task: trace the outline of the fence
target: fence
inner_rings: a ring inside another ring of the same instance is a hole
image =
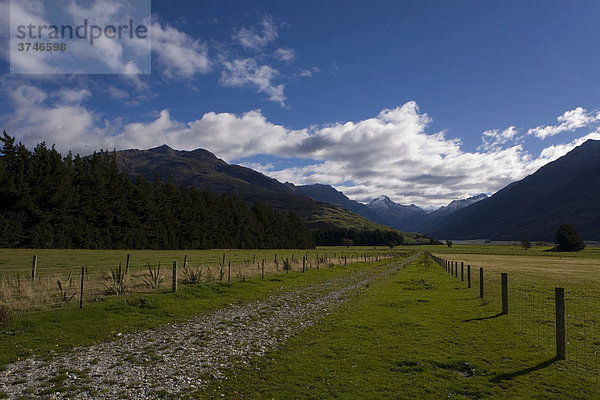
[[[490,272],[484,267],[476,267],[454,260],[449,260],[430,254],[434,261],[452,276],[465,282],[467,288],[480,298],[484,304],[488,304],[499,311],[519,336],[528,341],[530,346],[537,353],[560,359],[566,359],[574,366],[579,369],[582,375],[598,383],[600,379],[600,310],[597,302],[583,291],[562,287],[563,282],[543,282],[543,278],[538,281],[522,279],[518,276],[513,279],[505,272],[496,271]],[[462,280],[458,269],[466,274]]]
[[[222,256],[195,260],[185,254],[182,260],[168,262],[144,263],[137,262],[129,253],[118,265],[110,266],[105,265],[59,266],[45,267],[42,258],[34,255],[30,265],[4,266],[0,269],[0,304],[16,312],[25,312],[70,307],[83,307],[85,303],[102,301],[112,296],[117,296],[128,293],[165,293],[177,291],[180,284],[194,284],[212,281],[230,282],[235,281],[243,281],[252,277],[260,277],[264,279],[267,274],[296,272],[364,262],[380,261],[407,254],[403,252],[379,250],[361,254],[354,252],[295,252],[287,251],[267,254],[258,252],[245,259],[235,258],[231,261],[225,252]]]

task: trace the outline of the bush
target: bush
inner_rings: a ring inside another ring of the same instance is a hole
[[[452,247],[453,243],[452,241],[448,240],[447,239],[446,244],[450,249]]]
[[[562,224],[559,228],[555,235],[556,250],[561,251],[579,251],[585,249],[585,244],[581,238],[578,232],[573,225],[569,224]]]
[[[528,249],[532,247],[531,243],[530,242],[527,238],[523,238],[521,241],[521,244],[524,249]]]

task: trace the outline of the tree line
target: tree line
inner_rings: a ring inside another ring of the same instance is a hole
[[[363,230],[348,228],[336,228],[326,229],[315,230],[314,234],[316,245],[323,246],[354,245],[378,245],[393,246],[405,244],[405,240],[402,234],[398,231],[386,230]]]
[[[225,195],[217,195],[191,188],[177,187],[170,182],[162,183],[159,176],[153,183],[140,176],[133,180],[117,167],[115,152],[99,151],[88,157],[69,154],[64,157],[53,147],[49,148],[42,142],[31,151],[4,132],[1,140],[0,157],[0,247],[108,249],[156,249],[265,248],[314,248],[314,237],[300,218],[292,213],[280,213],[260,203],[249,206],[242,200]]]

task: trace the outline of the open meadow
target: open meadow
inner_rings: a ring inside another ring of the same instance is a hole
[[[36,312],[16,312],[12,324],[0,329],[0,364],[12,371],[10,363],[31,357],[50,360],[78,346],[91,346],[108,341],[118,347],[122,336],[213,314],[217,310],[226,310],[304,288],[313,291],[322,286],[367,273],[377,277],[363,284],[343,301],[275,347],[253,355],[238,364],[219,369],[218,379],[205,379],[199,387],[185,392],[187,397],[248,399],[277,398],[460,398],[587,399],[600,397],[600,252],[594,247],[578,253],[556,253],[540,247],[525,250],[516,246],[442,246],[415,246],[390,248],[319,248],[314,250],[115,252],[3,250],[2,279],[11,279],[20,265],[19,274],[31,273],[31,257],[38,254],[40,279],[56,280],[56,274],[80,270],[82,264],[95,265],[104,282],[96,300],[88,297],[79,311],[77,300],[57,309],[42,307]],[[110,274],[121,263],[123,269],[129,253],[131,279],[143,280],[151,267],[164,263],[166,278],[158,290],[133,286],[121,295],[108,294]],[[566,360],[556,359],[555,287],[565,288],[566,318]],[[186,254],[189,268],[203,268],[200,281],[193,283],[183,274],[177,293],[171,293],[171,263],[176,260],[182,265]],[[45,393],[70,393],[82,385],[66,367],[63,381],[46,383]],[[508,273],[508,314],[502,314],[501,273]],[[114,364],[126,371],[135,354],[123,351]],[[224,253],[226,266],[240,272],[219,278]],[[480,268],[483,268],[484,297],[480,298]],[[293,258],[290,271],[283,270],[283,260]],[[399,261],[411,255],[419,258],[401,265]],[[375,276],[390,266],[399,265],[389,273]],[[23,384],[18,376],[13,376],[14,385]],[[446,270],[446,262],[452,262],[452,273]],[[162,363],[158,355],[148,363]],[[262,280],[262,260],[267,269]]]

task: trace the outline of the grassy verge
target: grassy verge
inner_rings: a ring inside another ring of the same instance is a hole
[[[88,345],[98,341],[111,340],[123,333],[132,332],[182,320],[234,303],[244,303],[268,296],[279,290],[285,290],[329,279],[372,267],[390,261],[382,261],[378,263],[357,263],[353,265],[309,270],[307,273],[296,272],[270,275],[264,279],[256,278],[230,284],[218,282],[214,282],[192,285],[181,285],[177,293],[113,296],[104,301],[84,305],[84,309],[66,309],[18,315],[8,327],[0,328],[0,368],[4,368],[6,364],[21,358],[33,355],[49,355],[54,352],[67,351],[76,346]]]
[[[530,399],[579,399],[600,398],[598,375],[575,367],[573,361],[556,361],[552,359],[553,348],[544,349],[532,344],[530,336],[524,334],[520,324],[535,324],[535,320],[518,321],[508,316],[500,316],[495,305],[478,299],[476,292],[450,276],[430,260],[423,258],[384,280],[373,282],[367,290],[321,322],[288,341],[281,349],[256,360],[254,367],[234,371],[228,380],[215,382],[197,394],[198,398],[259,399],[312,399],[333,398],[356,399],[436,399],[445,398],[468,399],[493,398]]]

